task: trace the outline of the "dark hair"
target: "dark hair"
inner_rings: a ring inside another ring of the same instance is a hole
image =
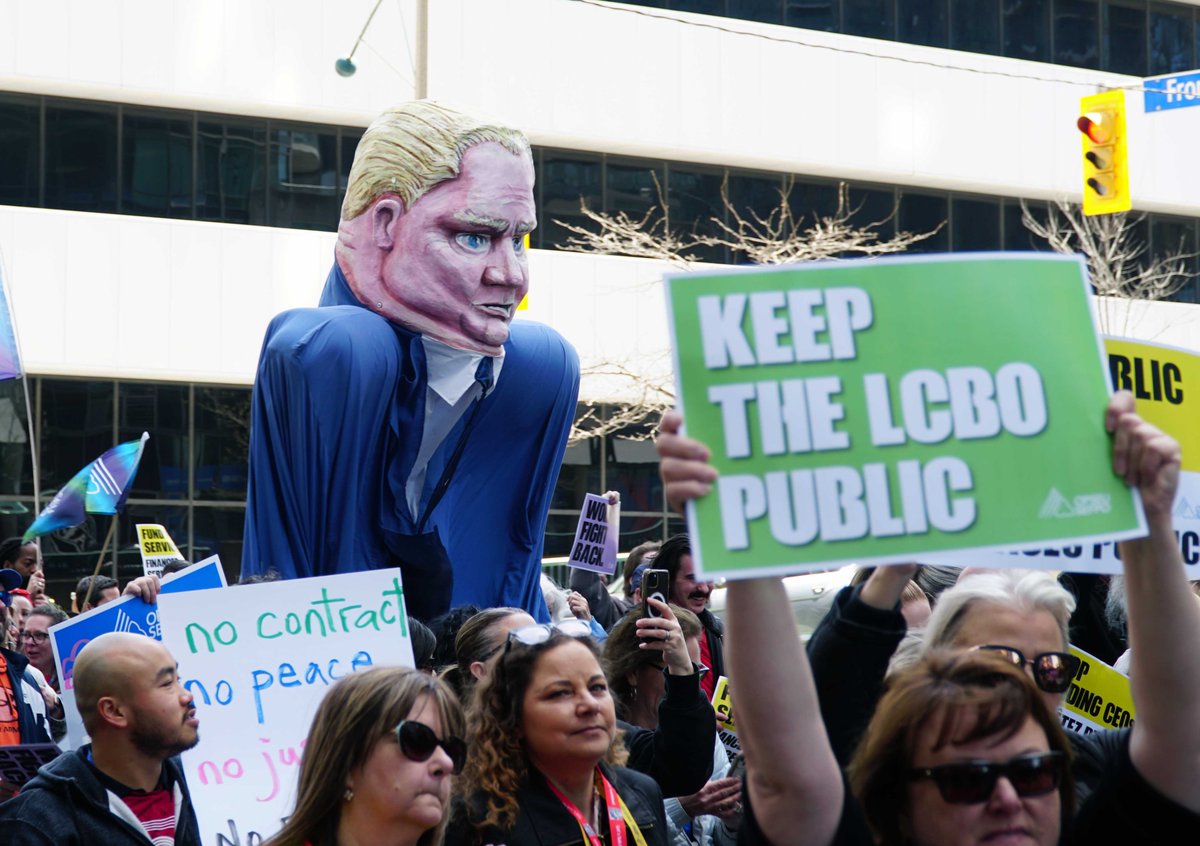
[[[576,642],[588,649],[603,667],[598,646],[591,638],[573,638],[553,629],[545,642],[529,646],[515,642],[499,656],[488,677],[477,684],[468,712],[468,736],[471,752],[459,783],[459,788],[468,801],[470,822],[481,832],[492,826],[505,830],[511,829],[515,823],[518,810],[516,795],[519,787],[528,777],[530,765],[522,737],[523,709],[524,699],[541,656],[564,643]],[[603,760],[614,765],[624,764],[628,753],[617,728]]]
[[[663,543],[654,561],[655,569],[666,569],[669,574],[669,582],[672,592],[681,565],[682,559],[685,555],[691,555],[690,538],[685,532],[673,536]]]
[[[512,607],[497,607],[482,610],[464,622],[460,627],[454,642],[455,654],[455,664],[442,672],[442,678],[449,683],[464,702],[469,702],[476,680],[471,671],[471,665],[478,661],[483,662],[494,656],[505,641],[494,632],[493,626],[500,621],[515,614],[527,614],[523,609]]]
[[[96,600],[104,590],[120,587],[117,580],[105,575],[98,575],[94,576],[86,576],[80,579],[76,588],[76,600],[79,605],[79,611],[82,612],[85,601],[89,601],[94,605]],[[91,599],[87,600],[90,585],[91,587]]]
[[[907,841],[903,834],[908,811],[908,790],[900,789],[913,762],[918,734],[927,726],[936,726],[934,749],[996,736],[1003,740],[1017,733],[1030,717],[1044,730],[1051,750],[1063,752],[1070,761],[1071,749],[1057,718],[1025,671],[989,652],[935,649],[911,666],[889,678],[886,689],[847,771],[852,789],[861,803],[876,840],[883,846],[899,846]],[[1063,821],[1070,820],[1074,807],[1074,783],[1067,774],[1059,788]],[[954,732],[966,724],[967,734],[955,737]],[[965,714],[975,717],[967,723],[959,719]]]
[[[51,626],[68,620],[69,616],[65,611],[55,604],[47,602],[43,602],[32,609],[29,616],[37,615],[46,617],[52,620]]]
[[[603,654],[618,718],[627,721],[636,697],[636,689],[628,680],[628,676],[646,666],[658,666],[664,655],[660,650],[644,650],[640,648],[641,639],[637,635],[636,621],[645,615],[645,602],[634,605],[614,626],[603,644]],[[701,636],[703,629],[700,620],[690,610],[674,605],[669,606],[679,622],[684,639]]]
[[[662,545],[662,541],[647,541],[633,548],[628,555],[623,565],[623,590],[626,598],[632,598],[634,588],[632,584],[632,577],[634,571],[649,553],[657,553]]]
[[[480,607],[471,604],[454,607],[428,622],[428,626],[436,639],[437,645],[434,654],[435,666],[444,668],[456,663],[455,644],[457,634],[462,625],[469,619],[480,612]]]
[[[244,585],[268,583],[274,582],[282,580],[282,575],[276,568],[269,568],[264,572],[240,577],[237,582],[239,586]]]
[[[431,670],[435,669],[434,654],[438,642],[431,630],[415,617],[408,615],[409,636],[416,669]]]
[[[0,568],[10,568],[9,565],[16,561],[19,556],[20,549],[27,545],[35,543],[32,541],[25,541],[21,536],[5,539],[0,545]]]
[[[452,692],[436,678],[409,668],[377,668],[352,674],[341,679],[327,691],[313,719],[306,742],[297,783],[295,809],[281,831],[269,841],[272,846],[334,846],[349,775],[364,765],[374,748],[428,696],[433,700],[439,717],[443,736],[463,736],[462,706]],[[445,812],[441,823],[421,835],[417,846],[438,846],[442,841],[449,814]]]
[[[161,571],[161,575],[164,576],[179,572],[192,565],[192,562],[181,558],[176,558],[168,561],[164,564]]]

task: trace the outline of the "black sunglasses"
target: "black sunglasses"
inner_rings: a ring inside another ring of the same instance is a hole
[[[1027,665],[1031,667],[1035,683],[1041,690],[1051,693],[1063,693],[1069,688],[1078,667],[1078,659],[1069,653],[1061,652],[1047,652],[1036,655],[1031,659],[1027,659],[1022,652],[1013,647],[998,645],[983,645],[974,648],[978,650],[994,652],[1009,660],[1014,666],[1023,667]]]
[[[978,804],[989,800],[1001,775],[1009,781],[1020,797],[1033,797],[1048,794],[1058,788],[1065,770],[1065,758],[1064,753],[1055,751],[1022,755],[1003,762],[973,761],[946,764],[929,768],[913,769],[908,772],[908,779],[915,780],[929,778],[933,780],[943,800],[951,804]]]
[[[407,758],[415,762],[424,762],[430,759],[437,747],[441,746],[452,761],[452,773],[456,775],[462,772],[467,752],[466,743],[461,739],[450,735],[440,739],[429,726],[417,721],[403,720],[395,727],[395,735],[402,752]]]

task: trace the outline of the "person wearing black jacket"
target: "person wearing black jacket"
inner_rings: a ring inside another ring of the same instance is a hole
[[[45,765],[15,798],[0,806],[0,831],[4,831],[6,846],[27,846],[44,842],[43,834],[59,846],[146,844],[157,838],[173,837],[174,846],[200,846],[199,828],[180,766],[175,756],[198,743],[198,723],[191,694],[181,684],[174,658],[161,643],[141,635],[112,632],[91,640],[78,655],[73,674],[76,703],[92,742]],[[9,826],[11,820],[28,825]]]

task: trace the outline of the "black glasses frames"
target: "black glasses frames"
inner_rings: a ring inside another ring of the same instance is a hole
[[[452,773],[456,775],[461,772],[465,764],[467,749],[465,741],[452,735],[440,739],[429,726],[417,721],[403,720],[395,727],[395,735],[402,753],[411,760],[418,763],[428,761],[439,745],[446,752],[452,763]]]
[[[1002,656],[1018,667],[1030,666],[1035,683],[1041,690],[1051,693],[1062,693],[1068,690],[1077,670],[1079,661],[1075,656],[1065,652],[1048,652],[1038,654],[1029,659],[1017,648],[1001,645],[980,645],[975,650],[991,652]]]
[[[951,804],[976,804],[988,801],[993,794],[1000,776],[1005,776],[1020,797],[1034,797],[1049,794],[1059,787],[1064,773],[1066,760],[1063,752],[1049,752],[1025,754],[1003,762],[971,761],[946,764],[929,768],[914,768],[907,773],[909,780],[932,779],[943,800]]]

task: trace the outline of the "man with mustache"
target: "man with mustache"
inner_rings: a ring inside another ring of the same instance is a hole
[[[72,674],[76,703],[91,742],[46,764],[16,798],[0,805],[0,830],[5,830],[7,846],[53,843],[63,846],[173,842],[177,846],[197,846],[201,843],[197,821],[177,755],[198,743],[198,722],[191,694],[182,685],[174,658],[161,643],[142,635],[113,632],[94,638],[80,651]]]
[[[651,564],[653,568],[667,570],[670,580],[670,602],[693,612],[700,620],[705,631],[700,639],[700,661],[710,669],[701,679],[701,686],[710,700],[714,694],[716,680],[724,674],[723,649],[724,624],[707,608],[713,585],[711,581],[698,580],[690,548],[690,540],[687,534],[678,534],[666,541]]]
[[[578,358],[568,342],[547,326],[512,319],[529,286],[525,238],[536,225],[533,160],[527,139],[517,130],[486,124],[431,102],[421,100],[388,110],[367,129],[355,152],[333,262],[318,308],[293,309],[275,317],[267,331],[254,387],[243,577],[277,569],[286,579],[400,566],[408,612],[425,622],[457,605],[521,607],[540,620],[549,619],[538,583],[546,517],[574,413],[579,380]]]

